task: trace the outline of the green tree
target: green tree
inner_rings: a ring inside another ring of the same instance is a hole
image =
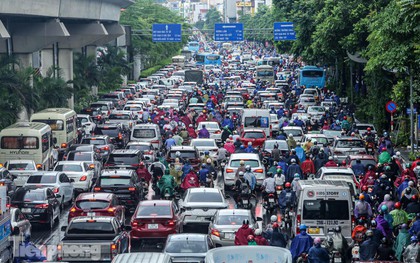
[[[126,59],[126,54],[117,47],[108,45],[104,48],[98,50],[98,67],[100,75],[101,76],[99,85],[100,89],[107,92],[115,89],[121,86],[123,82],[123,76],[128,75],[130,71],[130,67]]]
[[[75,53],[73,61],[74,70],[73,75],[73,85],[74,93],[75,109],[79,110],[91,102],[95,98],[91,94],[93,86],[99,86],[102,74],[100,72],[94,56],[86,56],[81,53]]]

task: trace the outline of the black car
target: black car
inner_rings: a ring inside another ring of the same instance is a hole
[[[97,125],[94,131],[95,136],[96,135],[108,135],[111,139],[112,143],[116,146],[114,147],[122,149],[128,144],[130,136],[129,131],[122,126],[123,125],[115,124],[104,124],[102,125]]]
[[[136,170],[143,159],[143,155],[141,150],[126,149],[124,150],[115,150],[110,154],[109,158],[105,164],[105,167],[120,168],[132,169]]]
[[[58,222],[60,217],[60,204],[59,199],[62,197],[59,195],[55,195],[51,189],[44,187],[40,188],[36,186],[25,186],[18,189],[13,196],[11,200],[11,206],[14,207],[19,208],[24,215],[28,218],[31,223],[38,223],[47,225],[49,229],[53,228],[55,222]]]
[[[80,114],[86,114],[91,116],[93,120],[96,124],[100,124],[104,123],[105,119],[105,118],[103,115],[100,107],[88,107],[81,110]]]
[[[120,204],[125,206],[127,209],[127,211],[133,212],[136,208],[138,203],[143,199],[143,187],[142,182],[139,181],[136,173],[134,170],[123,169],[119,170],[104,170],[103,172],[97,180],[94,187],[94,192],[114,193],[118,198],[120,200]]]

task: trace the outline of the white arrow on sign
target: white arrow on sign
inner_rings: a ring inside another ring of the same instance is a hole
[[[167,32],[168,30],[168,25],[165,26],[166,30]]]
[[[222,26],[222,28],[236,28],[236,26]]]

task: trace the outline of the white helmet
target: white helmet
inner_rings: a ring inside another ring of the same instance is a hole
[[[272,223],[277,222],[278,219],[276,215],[272,215],[270,218],[270,220]]]

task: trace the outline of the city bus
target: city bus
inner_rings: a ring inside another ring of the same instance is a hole
[[[274,83],[274,69],[272,66],[266,65],[261,65],[256,67],[256,79],[258,80],[265,81],[269,83]]]
[[[325,86],[326,80],[326,74],[325,69],[314,66],[304,66],[299,72],[299,85],[301,86],[305,86],[306,88],[315,87],[322,88]]]
[[[67,152],[69,148],[73,143],[77,142],[77,128],[76,124],[77,116],[75,111],[70,109],[64,108],[48,108],[33,114],[30,119],[31,122],[40,122],[50,125],[54,138],[56,138],[56,142],[59,147],[58,151],[59,153],[59,160],[61,160],[62,156]]]
[[[172,57],[172,64],[180,67],[184,68],[186,61],[186,57],[181,55],[177,56]]]
[[[184,56],[187,62],[188,61],[193,57],[193,52],[192,52],[187,49],[188,50],[182,50],[181,52],[181,56]]]
[[[202,65],[200,66],[207,65],[217,65],[221,66],[222,62],[221,60],[221,56],[216,54],[206,53],[196,54],[196,65]]]
[[[199,42],[193,41],[192,41],[188,43],[188,50],[192,52],[198,52],[200,48]]]
[[[0,132],[0,163],[4,165],[7,161],[14,160],[33,160],[36,164],[38,169],[48,170],[53,168],[54,163],[53,150],[54,141],[51,128],[49,125],[43,123],[33,122],[18,122],[7,127]]]

